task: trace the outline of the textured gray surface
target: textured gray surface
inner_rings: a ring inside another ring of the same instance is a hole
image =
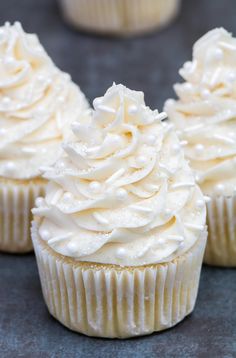
[[[123,341],[95,339],[72,333],[50,317],[43,303],[34,255],[18,256],[0,255],[0,357],[8,358],[23,357],[104,357],[126,357],[164,357],[191,358],[217,357],[231,358],[236,357],[236,270],[221,269],[204,267],[196,309],[190,317],[173,329],[146,337]],[[63,69],[70,72],[75,82],[79,84],[90,100],[96,96],[102,95],[112,81],[121,82],[134,89],[142,89],[146,95],[146,102],[152,107],[161,108],[165,99],[173,94],[171,86],[178,78],[177,70],[184,61],[190,58],[192,43],[205,32],[215,26],[224,26],[236,35],[236,24],[235,17],[236,5],[235,0],[185,0],[181,15],[172,26],[158,33],[134,39],[109,39],[79,34],[62,23],[55,0],[0,0],[0,22],[18,20],[22,21],[26,30],[38,33],[43,44],[58,65]]]

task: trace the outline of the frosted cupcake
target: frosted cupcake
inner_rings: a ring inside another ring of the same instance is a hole
[[[175,125],[183,142],[186,156],[195,172],[197,180],[203,192],[207,196],[208,228],[209,233],[205,257],[205,262],[212,265],[231,266],[236,266],[236,182],[236,39],[223,29],[219,28],[211,31],[204,36],[194,45],[192,62],[186,62],[179,72],[186,82],[174,86],[175,90],[179,98],[177,101],[169,100],[166,104],[165,108],[170,118]]]
[[[146,32],[162,27],[170,22],[177,15],[180,5],[180,0],[60,0],[61,6],[65,17],[69,23],[83,30],[116,35],[127,35]]]
[[[50,180],[45,199],[37,198],[32,234],[45,301],[51,314],[70,329],[92,336],[123,338],[147,334],[174,326],[193,310],[198,289],[199,277],[206,239],[205,222],[205,204],[202,193],[194,181],[194,177],[185,160],[177,138],[170,125],[162,122],[166,114],[151,110],[145,104],[142,92],[132,91],[121,85],[113,85],[103,97],[94,100],[94,111],[87,111],[72,127],[77,140],[64,145],[65,155],[44,176]]]
[[[86,106],[85,98],[76,85],[71,82],[69,75],[62,72],[55,66],[40,44],[36,35],[25,33],[19,23],[12,25],[6,23],[4,27],[0,27],[0,158],[0,250],[8,252],[26,252],[32,250],[32,245],[30,235],[31,209],[37,196],[44,194],[46,180],[41,177],[40,167],[51,165],[59,157],[61,149],[60,142],[68,137],[70,122],[74,120],[80,110]]]

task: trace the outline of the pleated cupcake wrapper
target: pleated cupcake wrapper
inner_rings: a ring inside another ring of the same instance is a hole
[[[207,204],[207,214],[208,236],[205,255],[204,260],[205,263],[212,265],[231,267],[236,266],[236,196],[226,197],[220,196],[222,197],[212,197],[210,201]]]
[[[35,198],[44,194],[45,190],[45,181],[41,180],[33,182],[33,180],[24,183],[10,180],[0,180],[0,251],[12,253],[25,253],[33,250],[32,240],[31,239],[30,228],[32,219],[31,208],[34,206]]]
[[[143,335],[169,328],[178,323],[193,310],[197,294],[202,261],[206,242],[206,231],[190,251],[182,256],[168,263],[138,267],[123,268],[116,266],[79,262],[56,253],[44,242],[38,238],[37,224],[33,222],[32,235],[41,281],[44,298],[50,313],[63,324],[73,330],[90,336],[126,338],[139,335]]]
[[[60,0],[64,14],[67,20],[74,25],[81,28],[98,32],[103,33],[119,34],[124,35],[132,33],[144,32],[154,28],[161,27],[170,21],[177,13],[179,8],[180,0]]]

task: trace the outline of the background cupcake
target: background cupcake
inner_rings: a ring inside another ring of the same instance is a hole
[[[125,35],[146,32],[163,26],[170,22],[175,16],[179,10],[180,0],[60,0],[61,5],[65,18],[72,24],[82,29],[99,33],[103,33],[119,35]]]
[[[67,138],[68,130],[70,123],[87,104],[84,96],[76,85],[71,82],[69,75],[62,72],[55,66],[40,44],[36,35],[25,33],[19,23],[12,25],[6,23],[4,27],[0,27],[0,59],[1,63],[0,72],[0,250],[11,252],[24,252],[32,250],[30,235],[31,210],[36,196],[44,194],[46,180],[41,177],[40,167],[50,165],[60,156],[60,144],[62,140]]]
[[[180,75],[187,81],[174,87],[179,99],[178,101],[169,100],[166,104],[165,108],[170,118],[175,125],[183,142],[186,156],[195,172],[197,180],[203,192],[209,196],[207,205],[208,217],[208,230],[209,234],[205,258],[205,262],[209,264],[227,266],[236,266],[236,224],[235,220],[236,210],[236,93],[236,39],[223,29],[219,28],[211,31],[201,38],[193,47],[193,62],[186,62],[180,71]]]
[[[165,114],[150,110],[145,104],[142,92],[132,91],[121,85],[113,85],[103,97],[94,100],[95,111],[87,111],[72,127],[77,141],[68,142],[64,147],[65,154],[44,176],[50,180],[45,199],[39,197],[36,202],[37,208],[32,210],[35,215],[32,234],[40,275],[44,297],[50,313],[69,328],[87,335],[122,338],[146,334],[171,327],[180,321],[193,310],[197,294],[199,278],[206,237],[205,226],[205,204],[201,191],[195,183],[193,175],[186,162],[178,140],[171,125],[161,122]]]

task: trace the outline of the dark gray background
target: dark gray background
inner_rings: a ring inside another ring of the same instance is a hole
[[[175,328],[159,334],[124,341],[89,338],[69,331],[48,315],[42,298],[34,255],[14,256],[1,254],[0,259],[0,357],[8,358],[25,357],[41,358],[54,357],[114,357],[122,358],[137,357],[186,358],[190,357],[231,358],[236,357],[236,270],[203,267],[199,294],[196,308],[193,314]],[[157,33],[133,39],[123,39],[101,38],[76,32],[63,23],[55,0],[0,0],[0,25],[7,21],[21,20],[26,31],[37,32],[42,43],[59,67],[69,72],[91,101],[94,97],[102,95],[107,88],[114,81],[123,83],[133,89],[140,89],[145,92],[147,104],[154,108],[162,108],[165,99],[173,95],[172,84],[179,79],[178,70],[185,60],[190,59],[192,45],[200,36],[213,27],[222,26],[236,34],[236,0],[185,0],[179,17],[171,26]]]

